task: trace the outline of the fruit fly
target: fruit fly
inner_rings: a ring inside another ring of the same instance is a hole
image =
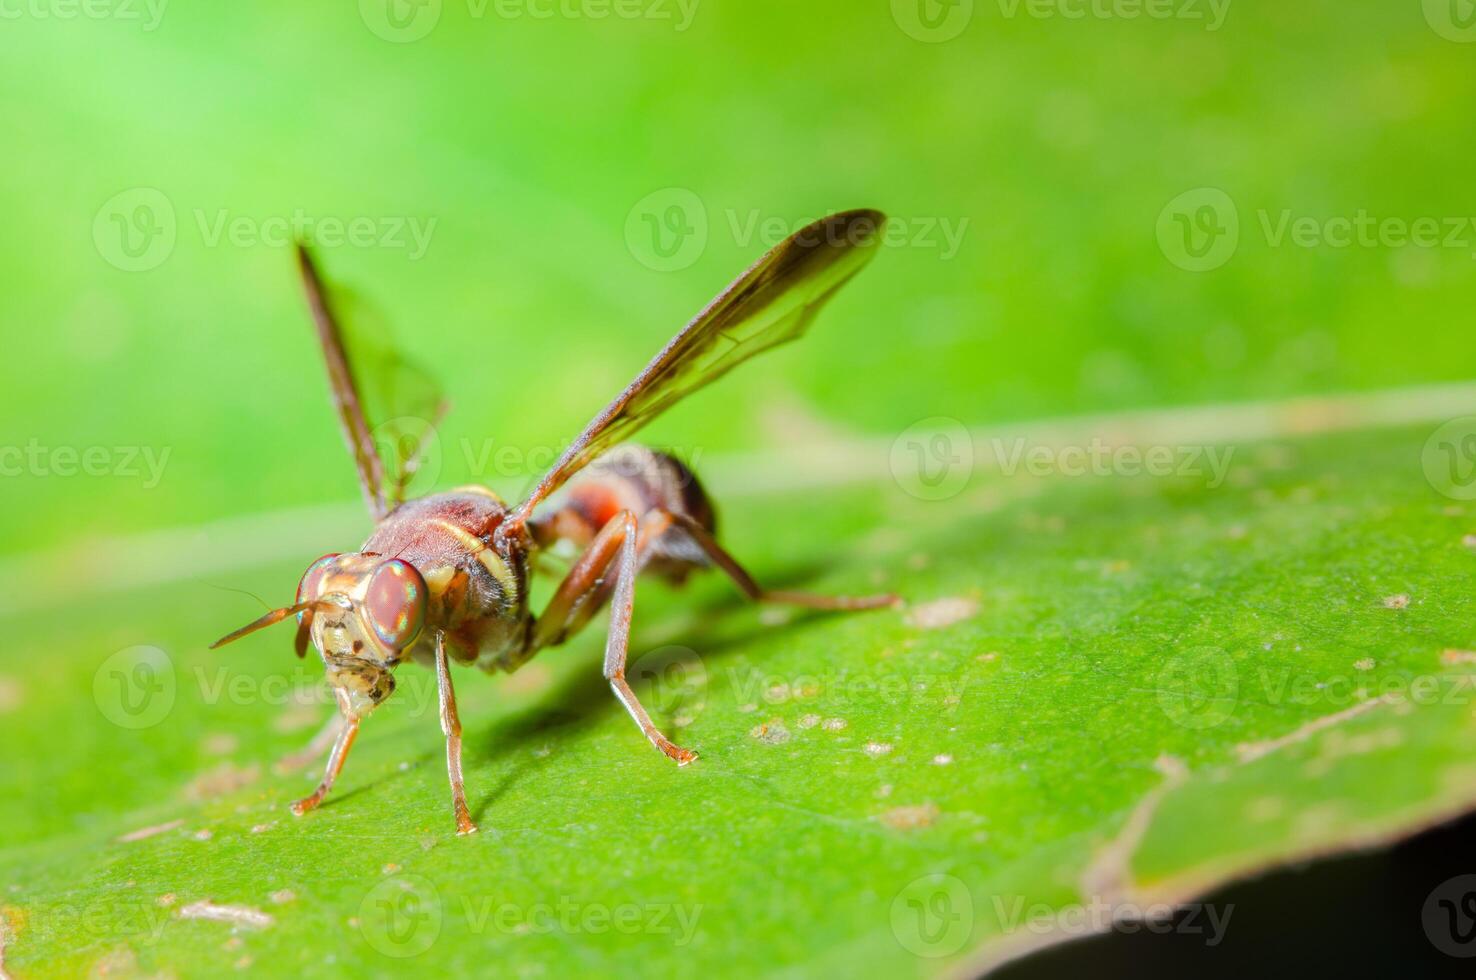
[[[894,595],[848,597],[765,590],[717,541],[714,507],[694,475],[673,456],[620,442],[681,399],[763,351],[802,336],[823,304],[870,260],[885,216],[873,210],[853,210],[818,220],[774,247],[702,310],[581,432],[520,503],[510,507],[491,490],[477,485],[408,500],[406,492],[425,447],[425,431],[371,429],[370,395],[436,420],[445,406],[429,377],[385,346],[368,344],[348,298],[328,290],[307,247],[298,245],[298,266],[326,365],[335,409],[376,527],[357,552],[324,555],[310,565],[300,581],[294,601],[219,639],[212,649],[287,619],[296,619],[296,652],[301,658],[311,642],[320,656],[341,716],[324,775],[313,793],[291,805],[298,816],[317,807],[331,790],[364,719],[394,691],[394,668],[410,660],[434,669],[457,833],[476,832],[466,801],[461,764],[461,732],[450,665],[473,665],[486,672],[515,671],[543,648],[561,644],[606,606],[611,610],[602,671],[614,694],[653,746],[681,766],[697,757],[661,734],[625,678],[636,579],[643,572],[678,584],[695,570],[712,567],[726,574],[747,598],[827,610],[871,609],[896,604]],[[540,614],[531,612],[528,585],[538,555],[563,541],[583,549]]]

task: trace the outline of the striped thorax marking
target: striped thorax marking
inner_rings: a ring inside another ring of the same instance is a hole
[[[454,493],[465,493],[472,494],[484,497],[505,506],[505,502],[497,493],[486,487],[479,485],[466,485],[452,489]]]
[[[429,570],[422,574],[431,593],[438,596],[444,593],[456,571],[455,566],[445,565]]]
[[[507,563],[483,541],[455,524],[440,518],[431,518],[428,523],[445,531],[458,541],[486,570],[502,587],[505,595],[510,598],[515,598],[518,594],[517,580]]]

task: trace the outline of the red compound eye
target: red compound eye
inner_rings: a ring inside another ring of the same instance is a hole
[[[330,564],[339,557],[339,553],[332,553],[323,556],[312,563],[302,577],[298,588],[296,601],[299,603],[318,598],[321,594],[321,587],[323,579]]]
[[[370,577],[363,604],[365,618],[379,639],[388,647],[400,651],[412,644],[420,633],[425,617],[427,587],[420,573],[411,564],[399,559],[392,559],[381,564]]]

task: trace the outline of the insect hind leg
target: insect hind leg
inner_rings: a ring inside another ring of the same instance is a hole
[[[520,659],[525,660],[543,646],[558,644],[587,621],[608,599],[611,613],[606,643],[603,672],[615,695],[652,745],[682,766],[698,758],[696,753],[674,744],[659,731],[625,678],[636,579],[641,568],[641,555],[659,535],[671,527],[665,514],[649,514],[639,524],[633,512],[625,509],[608,520],[566,576],[535,625],[529,646]]]
[[[796,591],[765,589],[719,544],[708,530],[694,520],[681,514],[669,514],[672,523],[689,537],[702,551],[713,565],[729,577],[744,595],[754,601],[794,605],[818,610],[839,611],[851,611],[884,608],[898,605],[901,600],[896,594],[887,593],[868,596],[829,596]]]

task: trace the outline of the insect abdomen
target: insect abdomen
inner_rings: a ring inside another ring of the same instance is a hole
[[[535,530],[547,543],[558,538],[569,539],[582,548],[602,527],[624,509],[643,517],[656,509],[690,518],[711,534],[716,531],[716,516],[713,504],[694,473],[675,456],[627,443],[602,456],[572,481],[564,493],[561,506],[536,525]],[[647,569],[679,582],[693,569],[707,565],[703,552],[677,527],[665,532],[651,547]]]

